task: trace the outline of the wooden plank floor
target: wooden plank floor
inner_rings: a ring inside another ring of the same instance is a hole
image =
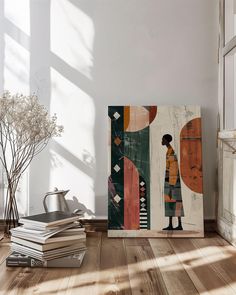
[[[10,268],[5,266],[5,259],[9,252],[9,244],[6,240],[0,242],[0,295],[54,294],[78,295],[131,294],[153,295],[162,294],[186,295],[193,294],[204,294],[225,295],[236,294],[236,249],[230,245],[215,233],[209,233],[206,238],[196,239],[122,239],[108,238],[105,232],[87,233],[87,245],[88,249],[82,267],[77,269]]]

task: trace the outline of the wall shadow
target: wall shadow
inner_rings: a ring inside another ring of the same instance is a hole
[[[20,40],[24,49],[30,47],[30,92],[36,92],[45,106],[50,110],[52,89],[52,83],[49,69],[54,69],[61,75],[91,97],[96,113],[93,134],[93,142],[95,146],[95,160],[92,166],[87,162],[85,154],[84,164],[78,163],[77,159],[72,159],[83,172],[92,175],[94,181],[95,215],[107,215],[107,106],[111,103],[115,105],[124,104],[142,104],[144,100],[147,104],[173,102],[173,93],[167,91],[170,81],[161,78],[168,75],[169,68],[164,64],[169,57],[173,62],[174,74],[181,70],[181,61],[176,64],[178,53],[181,53],[181,59],[185,53],[187,58],[192,57],[193,51],[189,56],[187,51],[177,48],[176,57],[170,50],[164,58],[160,58],[165,52],[171,43],[162,34],[172,33],[176,32],[168,29],[159,31],[157,17],[160,12],[158,6],[165,14],[168,10],[168,15],[173,23],[180,24],[178,28],[182,28],[183,24],[179,18],[163,4],[157,4],[154,0],[145,5],[135,1],[117,1],[105,2],[101,4],[100,1],[83,1],[69,0],[61,2],[73,4],[74,8],[87,15],[92,22],[95,30],[93,49],[87,48],[92,57],[91,79],[86,78],[81,72],[69,65],[66,61],[51,50],[51,12],[52,1],[30,1],[30,42],[25,34],[16,28],[16,40]],[[50,144],[45,151],[32,162],[30,174],[30,197],[39,200],[46,191],[50,190],[49,185],[51,156],[50,149],[54,147]],[[201,71],[191,78],[190,83],[194,87],[188,88],[189,93],[177,89],[178,79],[173,82],[173,90],[179,103],[186,102],[193,91],[198,87],[203,84],[198,76],[204,68],[200,68]],[[208,170],[204,173],[206,180],[210,179],[210,184],[207,188],[206,196],[213,201],[211,195],[214,188],[212,175]],[[3,84],[3,73],[4,51],[0,48],[0,80]],[[213,153],[205,157],[210,164],[204,165],[214,170],[213,160]],[[214,126],[213,109],[209,110],[210,118],[210,127]],[[71,21],[70,15],[67,15],[68,23],[75,32],[76,28]],[[0,16],[4,19],[4,1],[1,1],[1,8]],[[34,191],[34,186],[40,180],[42,184],[38,191]],[[31,200],[30,211],[32,213],[42,208],[35,208]],[[4,30],[0,28],[0,40],[4,43]],[[8,27],[13,24],[7,20],[3,22],[9,32]],[[203,17],[210,11],[210,3],[206,8]],[[188,43],[187,49],[194,45],[195,39]],[[72,56],[76,54],[76,48],[70,48]],[[179,35],[182,39],[187,36],[185,31]],[[196,92],[195,97],[200,96],[201,92]],[[39,175],[38,171],[43,171],[43,177]],[[184,62],[184,69],[189,70]],[[208,144],[204,149],[209,151]],[[211,28],[207,34],[213,33]],[[179,10],[185,16],[185,11]],[[180,80],[184,85],[185,79]],[[208,116],[204,110],[203,115]],[[201,13],[199,8],[196,13]],[[209,94],[206,90],[203,94]],[[210,212],[210,204],[207,208]],[[161,81],[165,82],[162,87]],[[67,153],[66,157],[70,157]]]
[[[0,93],[3,93],[4,89],[4,64],[5,56],[4,51],[5,47],[4,32],[3,25],[1,25],[0,26],[0,69]],[[4,206],[4,182],[2,170],[3,171],[1,168],[0,187],[0,218],[3,218]],[[4,16],[4,1],[0,1],[0,22],[3,24]]]
[[[40,101],[46,108],[50,112],[51,85],[50,74],[50,20],[50,10],[51,0],[47,1],[30,1],[30,93],[35,93],[39,96]],[[43,207],[42,202],[35,202],[35,201],[43,198],[45,192],[49,191],[50,169],[50,143],[31,163],[30,167],[29,196],[29,214],[34,214],[37,212],[43,211]],[[40,181],[40,187],[35,185]],[[35,191],[35,187],[39,187],[39,190]],[[43,175],[40,175],[41,171],[43,171]]]

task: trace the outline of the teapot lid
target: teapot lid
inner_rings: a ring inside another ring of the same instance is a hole
[[[55,186],[54,191],[48,192],[47,191],[46,195],[59,194],[65,194],[69,192],[69,190],[58,190],[57,186],[56,188]]]

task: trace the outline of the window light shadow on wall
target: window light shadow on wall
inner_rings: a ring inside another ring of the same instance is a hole
[[[5,45],[4,52],[4,88],[12,91],[13,92],[17,92],[21,91],[26,94],[30,93],[29,92],[29,78],[30,56],[29,48],[30,28],[30,11],[29,0],[18,1],[14,0],[7,1],[5,0],[4,3],[4,19],[3,23],[6,31],[4,35],[4,41]]]
[[[95,109],[93,99],[87,92],[88,87],[83,88],[85,84],[91,86],[92,80],[93,56],[93,46],[95,31],[92,19],[77,6],[66,0],[37,1],[29,0],[2,0],[3,14],[2,22],[4,26],[3,39],[4,46],[3,63],[3,89],[7,89],[13,92],[20,92],[26,94],[36,92],[44,105],[48,108],[51,115],[57,112],[58,123],[63,125],[65,130],[62,137],[53,139],[47,149],[34,160],[30,168],[29,193],[35,199],[30,201],[30,214],[42,209],[41,201],[44,193],[58,186],[62,189],[70,189],[68,197],[73,205],[75,198],[93,215],[95,211],[94,181],[95,177],[95,158],[94,135]],[[41,187],[38,180],[40,174],[43,170],[46,181],[41,177]],[[45,62],[41,65],[38,59],[44,58]],[[38,20],[44,22],[42,29]],[[43,10],[49,13],[43,15]],[[24,205],[28,207],[27,200]],[[41,37],[44,32],[45,38]]]
[[[92,66],[93,68],[93,44],[95,31],[92,19],[77,7],[67,0],[51,0],[51,51],[65,62],[70,66],[78,71],[88,78],[92,80],[91,71]]]
[[[29,75],[30,69],[30,53],[29,49],[30,31],[30,26],[29,17],[30,13],[29,0],[17,1],[13,0],[7,1],[6,0],[1,2],[3,14],[2,25],[4,24],[4,28],[3,35],[1,39],[3,43],[1,46],[3,51],[2,71],[3,83],[2,88],[9,90],[13,93],[21,92],[27,95],[30,90],[29,83],[30,79]],[[27,214],[28,210],[28,171],[23,176],[19,184],[17,191],[17,200],[19,213],[23,215]],[[6,195],[6,189],[5,182],[3,177],[2,195]]]
[[[5,56],[4,79],[4,89],[11,89],[11,92],[19,92],[20,89],[24,93],[29,93],[29,75],[30,57],[29,52],[24,48],[17,42],[5,33]]]
[[[50,34],[51,60],[52,61],[50,73],[51,79],[51,87],[50,110],[51,114],[56,113],[61,123],[64,127],[65,131],[61,138],[55,138],[51,146],[51,151],[63,163],[61,167],[51,167],[50,182],[50,187],[54,187],[57,182],[64,187],[69,187],[71,191],[71,196],[75,196],[88,208],[95,213],[94,188],[95,166],[91,167],[91,163],[95,163],[95,152],[93,131],[95,119],[95,109],[93,99],[83,90],[79,79],[73,79],[74,76],[83,75],[85,79],[92,80],[91,70],[93,65],[93,42],[95,32],[92,19],[73,4],[66,0],[51,0]],[[85,151],[89,156],[85,156]],[[67,177],[64,176],[66,171]]]

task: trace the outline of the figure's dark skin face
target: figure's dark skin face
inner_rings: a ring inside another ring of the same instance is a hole
[[[168,141],[163,137],[162,140],[162,145],[166,145],[168,147],[170,145]]]

